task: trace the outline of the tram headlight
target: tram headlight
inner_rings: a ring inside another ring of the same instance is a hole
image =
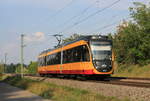
[[[101,68],[106,68],[108,66],[105,64],[100,65],[103,67]]]
[[[97,66],[96,65],[96,69],[99,69],[101,67]]]
[[[92,36],[92,39],[97,39],[97,37],[96,36]]]

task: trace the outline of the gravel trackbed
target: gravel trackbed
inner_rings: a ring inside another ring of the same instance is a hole
[[[118,85],[106,84],[93,82],[73,80],[63,79],[54,78],[50,78],[36,77],[26,76],[26,78],[28,78],[41,81],[42,82],[46,82],[53,83],[59,85],[68,86],[70,87],[83,89],[96,93],[98,93],[105,96],[114,96],[118,98],[128,98],[132,101],[150,101],[150,88],[133,87],[129,86]]]

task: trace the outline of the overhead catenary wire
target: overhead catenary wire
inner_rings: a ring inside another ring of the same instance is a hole
[[[116,21],[112,23],[110,23],[106,25],[100,27],[90,32],[91,33],[98,32],[99,30],[103,30],[117,24],[121,21],[121,19],[118,21]],[[124,19],[129,19],[131,17],[127,17]]]
[[[95,1],[95,2],[84,9],[76,15],[73,16],[69,19],[57,27],[63,26],[69,23],[73,20],[78,17],[81,17],[81,15],[85,14],[89,9],[93,7],[93,5],[97,3],[97,1]]]
[[[68,7],[73,4],[74,2],[78,0],[72,0],[64,6],[56,11],[55,13],[50,16],[47,16],[47,18],[44,20],[45,21],[46,19],[50,19],[49,21],[53,21],[53,18],[55,18],[59,14]],[[40,21],[39,24],[44,23]],[[35,25],[35,27],[37,26]],[[34,25],[33,26],[34,27]],[[48,22],[48,21],[47,22]]]
[[[51,16],[54,17],[60,13],[65,9],[76,1],[77,0],[71,0],[70,2],[60,9],[53,15]]]
[[[114,22],[100,27],[90,32],[90,33],[99,32],[97,31],[102,30],[110,27],[114,25],[119,24],[117,23],[121,21],[116,21],[118,22]]]
[[[122,0],[118,0],[105,7],[104,8],[97,11],[89,15],[83,19],[80,20],[76,22],[72,25],[67,27],[58,33],[61,33],[67,31],[67,30],[72,28],[78,25],[92,17],[96,15],[101,12],[102,12],[107,9],[111,7],[121,1]]]

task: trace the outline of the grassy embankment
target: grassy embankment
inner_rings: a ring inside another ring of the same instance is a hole
[[[123,100],[113,97],[106,97],[95,93],[95,94],[85,90],[77,89],[69,87],[56,85],[51,83],[45,83],[41,81],[36,81],[29,79],[22,79],[19,77],[0,77],[1,81],[5,82],[12,85],[29,91],[43,97],[47,99],[50,99],[54,101],[128,101],[130,100],[122,99]]]
[[[117,70],[116,68],[115,72],[113,76],[124,77],[137,77],[146,78],[150,78],[150,64],[148,65],[143,66],[135,65],[123,65],[117,66]]]

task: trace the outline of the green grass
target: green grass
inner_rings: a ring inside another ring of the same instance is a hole
[[[122,65],[118,66],[113,76],[124,77],[137,77],[146,78],[150,78],[150,64],[148,65],[143,66],[135,65]]]
[[[29,91],[41,96],[47,99],[50,99],[54,101],[130,101],[125,99],[120,99],[113,97],[109,97],[103,96],[99,94],[89,92],[89,91],[78,89],[73,88],[64,86],[60,86],[55,84],[42,82],[43,81],[37,81],[29,79],[22,79],[19,77],[8,77],[4,79],[3,80],[3,81],[17,87],[28,90]]]

